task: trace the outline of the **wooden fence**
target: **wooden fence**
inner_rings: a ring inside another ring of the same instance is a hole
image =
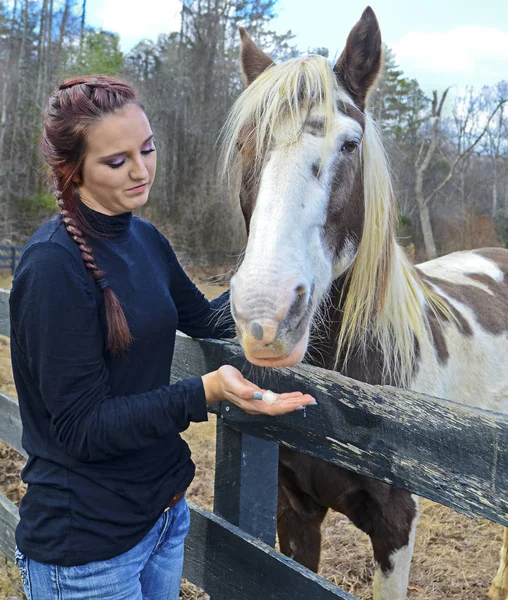
[[[215,600],[303,600],[354,599],[354,597],[274,550],[278,446],[283,445],[320,458],[348,469],[398,486],[469,515],[480,515],[508,527],[508,420],[506,416],[395,388],[372,386],[346,378],[336,373],[308,366],[279,369],[272,373],[248,367],[247,375],[264,387],[279,391],[294,389],[312,393],[319,406],[280,417],[249,416],[229,403],[219,403],[213,411],[217,414],[217,447],[214,514],[191,503],[191,529],[186,542],[185,577],[207,592]],[[246,363],[240,348],[232,343],[191,339],[178,335],[172,376],[174,380],[205,373],[227,363],[244,370]],[[0,398],[0,438],[23,455],[20,418],[16,401],[2,394]],[[18,518],[17,508],[0,494],[0,551],[12,559],[14,552],[14,531]],[[2,302],[0,297],[0,334],[8,334],[5,295]]]
[[[23,248],[15,246],[0,245],[0,271],[9,270],[13,276],[16,267],[21,255]]]

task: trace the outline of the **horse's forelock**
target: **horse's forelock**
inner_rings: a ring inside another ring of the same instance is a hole
[[[245,89],[233,106],[222,132],[223,148],[222,164],[224,174],[228,174],[238,158],[237,147],[238,140],[247,136],[248,142],[253,145],[256,163],[262,164],[272,141],[275,128],[283,122],[287,123],[288,119],[293,123],[295,140],[303,133],[303,127],[310,110],[317,105],[324,109],[325,121],[324,135],[327,141],[331,140],[334,117],[337,112],[337,100],[352,101],[340,87],[338,81],[326,59],[319,55],[310,55],[300,58],[293,59],[278,65],[273,65],[267,69]]]

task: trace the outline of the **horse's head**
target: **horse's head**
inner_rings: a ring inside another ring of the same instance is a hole
[[[226,128],[229,156],[237,150],[242,172],[240,199],[249,234],[243,262],[231,282],[231,304],[239,338],[249,362],[263,366],[285,366],[299,363],[306,352],[312,320],[330,288],[332,281],[346,271],[356,259],[364,230],[367,208],[364,198],[364,148],[362,144],[367,128],[372,127],[365,113],[366,97],[378,74],[381,62],[381,38],[378,23],[372,10],[368,7],[350,33],[344,50],[333,70],[322,56],[310,56],[277,65],[242,31],[242,65],[248,86],[233,108]],[[369,185],[375,185],[374,174]]]

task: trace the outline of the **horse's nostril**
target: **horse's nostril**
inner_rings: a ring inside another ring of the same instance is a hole
[[[308,293],[308,286],[304,284],[300,284],[295,288],[295,292],[299,297]]]
[[[294,327],[296,323],[300,322],[306,310],[309,298],[308,291],[308,287],[302,285],[295,288],[297,295],[290,307],[283,321],[283,327]]]
[[[253,323],[251,326],[251,332],[254,337],[258,340],[263,340],[263,334],[264,336],[263,327],[257,323]]]

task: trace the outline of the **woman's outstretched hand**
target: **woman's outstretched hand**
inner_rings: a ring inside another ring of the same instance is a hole
[[[292,392],[280,394],[273,394],[260,388],[253,383],[245,379],[239,370],[229,365],[221,366],[217,371],[206,374],[202,377],[207,404],[212,404],[218,401],[225,400],[231,402],[250,414],[265,414],[273,416],[288,413],[311,404],[317,404],[312,396],[298,392]],[[255,399],[255,396],[262,398],[264,393],[265,399]]]

